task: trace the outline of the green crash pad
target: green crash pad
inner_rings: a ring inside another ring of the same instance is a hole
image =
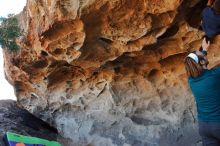
[[[5,140],[8,146],[16,146],[16,144],[21,143],[25,146],[61,146],[61,144],[55,141],[49,141],[44,139],[33,137],[26,136],[17,134],[16,133],[8,132],[7,131],[5,138]]]

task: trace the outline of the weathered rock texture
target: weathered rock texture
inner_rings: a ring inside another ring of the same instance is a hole
[[[200,22],[200,14],[205,5],[206,1],[198,0],[28,0],[27,5],[20,15],[21,25],[26,35],[18,41],[22,49],[17,53],[4,52],[5,60],[5,70],[8,81],[15,87],[18,103],[31,112],[54,125],[64,137],[72,139],[73,145],[82,146],[115,146],[192,146],[199,145],[200,141],[197,129],[194,99],[187,85],[187,79],[183,64],[183,60],[187,53],[195,49],[199,49],[203,33],[197,29]],[[220,38],[216,37],[209,53],[210,67],[218,63],[220,56],[219,45],[215,42],[219,42]]]

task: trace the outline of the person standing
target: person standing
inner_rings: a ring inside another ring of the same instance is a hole
[[[187,75],[188,75],[188,83],[191,90],[195,98],[195,100],[197,108],[197,112],[199,129],[199,133],[202,138],[202,140],[203,146],[220,146],[220,67],[215,67],[211,69],[208,69],[207,66],[209,62],[207,58],[207,52],[210,45],[210,41],[207,42],[205,38],[204,37],[202,44],[203,51],[195,51],[191,53],[185,58],[184,63]]]

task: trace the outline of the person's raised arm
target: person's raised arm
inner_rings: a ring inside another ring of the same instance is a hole
[[[202,50],[203,54],[207,55],[208,50],[210,45],[210,41],[207,41],[207,39],[205,37],[202,42],[202,47],[201,52]]]
[[[208,51],[208,49],[210,45],[210,41],[205,38],[204,38],[202,42],[202,49],[206,51]]]
[[[202,50],[201,50],[205,55],[205,51],[207,55],[208,48],[209,50],[210,42],[211,41],[207,41],[205,37],[202,42]],[[211,68],[214,69],[216,69],[214,70],[220,72],[220,68],[218,67],[220,67],[220,63]]]

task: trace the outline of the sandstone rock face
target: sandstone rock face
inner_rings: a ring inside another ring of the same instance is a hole
[[[8,81],[14,86],[18,101],[21,106],[55,126],[63,136],[72,140],[72,145],[83,146],[168,146],[193,146],[200,145],[200,138],[198,134],[194,99],[189,89],[183,64],[183,60],[187,53],[193,50],[199,49],[203,33],[197,29],[200,22],[200,14],[206,1],[191,0],[74,0],[28,0],[27,5],[19,17],[26,36],[17,41],[22,49],[16,53],[4,52],[5,60],[5,71]],[[220,38],[216,37],[209,53],[210,67],[215,66],[220,58],[218,43]]]

